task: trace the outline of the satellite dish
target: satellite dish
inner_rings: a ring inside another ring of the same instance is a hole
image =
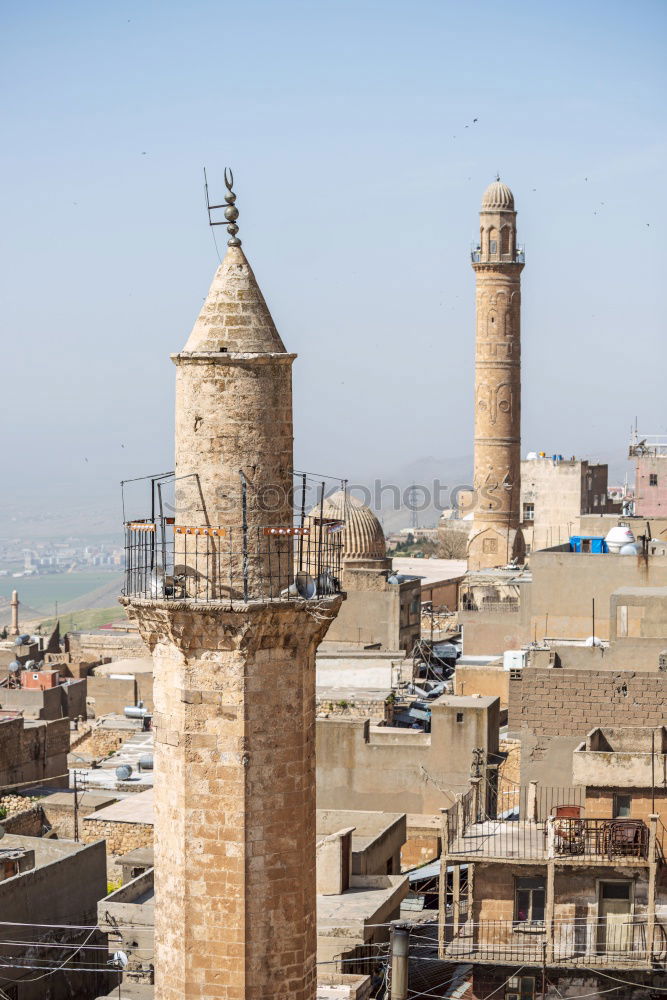
[[[128,963],[128,958],[127,954],[123,951],[115,951],[112,959],[108,962],[115,967],[123,970],[127,967]]]

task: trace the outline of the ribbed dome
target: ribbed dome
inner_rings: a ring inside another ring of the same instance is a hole
[[[484,193],[482,201],[482,210],[514,210],[514,198],[510,188],[499,180],[497,180],[490,184]]]
[[[352,560],[385,559],[386,555],[386,545],[382,526],[371,510],[358,499],[340,490],[324,500],[324,516],[345,520],[342,557],[343,561]],[[310,513],[314,516],[319,516],[319,505]]]

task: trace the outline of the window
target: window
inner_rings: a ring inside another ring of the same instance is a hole
[[[497,246],[498,248],[497,240],[490,240],[490,253],[493,254],[497,253]]]
[[[536,982],[534,977],[526,976],[511,976],[507,983],[507,991],[505,995],[505,1000],[531,1000],[535,1000],[535,986]]]
[[[657,474],[653,473],[652,473],[650,474],[649,475],[649,485],[653,487],[657,487],[658,485],[658,478]]]
[[[534,503],[523,503],[523,521],[530,521],[534,520]]]
[[[463,723],[464,719],[464,713],[462,712],[457,712],[456,715],[456,722],[459,723]]]
[[[545,885],[543,877],[517,877],[515,881],[515,922],[520,923],[540,923],[544,922],[545,906]]]
[[[483,539],[482,546],[483,553],[492,554],[497,552],[497,538],[487,538],[489,537]]]
[[[629,818],[631,814],[631,796],[627,794],[614,794],[613,811],[614,818]]]

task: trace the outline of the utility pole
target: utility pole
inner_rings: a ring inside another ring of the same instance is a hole
[[[542,985],[541,996],[542,1000],[545,1000],[546,996],[546,954],[547,946],[546,941],[542,943]]]
[[[74,840],[79,841],[78,812],[78,794],[77,775],[77,771],[73,770],[74,788]]]
[[[407,1000],[408,992],[408,966],[409,944],[409,925],[400,921],[392,921],[390,932],[391,979],[390,988],[390,1000]]]
[[[78,775],[78,771],[74,768],[73,772],[74,788],[74,840],[79,842],[79,790],[85,792],[87,785],[87,777],[85,774],[81,776]],[[79,789],[78,778],[81,777],[81,786]]]

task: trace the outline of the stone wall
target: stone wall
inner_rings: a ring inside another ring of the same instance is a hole
[[[464,791],[468,786],[473,747],[483,747],[492,755],[498,754],[498,699],[444,696],[431,703],[431,734],[402,728],[371,726],[368,719],[317,719],[317,786],[318,808],[337,809],[358,809],[433,814],[451,804],[457,792]]]
[[[101,839],[106,841],[107,854],[116,857],[140,847],[148,847],[153,845],[153,824],[147,824],[97,820],[86,816],[82,824],[82,842],[87,843],[93,843]]]
[[[309,602],[224,606],[134,601],[130,606],[153,649],[155,665],[155,851],[156,897],[164,902],[156,907],[156,998],[170,1000],[222,994],[230,1000],[254,1000],[280,993],[301,1000],[312,997],[315,978],[315,755],[314,751],[315,649],[341,599],[321,599],[314,615]],[[200,978],[185,985],[185,951]]]
[[[81,739],[72,745],[72,749],[76,748],[78,752],[98,758],[105,757],[116,751],[131,734],[128,730],[118,730],[99,727],[94,727],[84,734]]]
[[[498,663],[494,663],[482,665],[472,664],[457,665],[453,680],[454,684],[454,694],[459,695],[468,695],[477,694],[500,698],[500,709],[507,709],[508,705],[509,679],[509,672],[503,669],[503,664],[500,659]]]
[[[32,837],[41,837],[44,831],[45,822],[45,817],[39,804],[19,812],[14,813],[0,821],[6,833]]]
[[[104,675],[93,675],[88,678],[88,706],[90,714],[97,719],[104,715],[112,713],[122,715],[126,706],[136,705],[138,700],[138,689],[136,679],[132,677],[114,679]]]
[[[323,694],[317,696],[316,703],[317,718],[371,718],[375,720],[391,720],[393,702],[386,698],[381,699],[364,697],[363,692],[359,698],[353,691],[346,691],[344,696],[338,697],[335,691],[330,690]]]
[[[67,637],[70,652],[74,661],[95,661],[106,658],[113,660],[128,658],[146,658],[149,654],[147,648],[137,631],[133,630],[124,631],[118,630],[99,630],[88,632],[70,632]]]
[[[0,786],[10,786],[25,783],[56,778],[60,784],[67,784],[67,754],[69,750],[69,719],[46,721],[26,726],[23,718],[7,718],[0,721]]]
[[[35,850],[36,868],[24,872],[18,877],[0,882],[0,912],[3,921],[29,925],[36,941],[62,940],[53,930],[32,927],[35,921],[48,925],[94,926],[97,922],[97,902],[106,895],[106,865],[103,845],[75,845],[56,840],[33,839],[7,836],[7,847]],[[20,981],[18,996],[23,1000],[87,1000],[100,994],[106,995],[118,977],[110,977],[103,967],[99,974],[79,972],[71,965],[43,980],[37,972],[27,975],[25,970],[8,967],[3,970],[2,988],[12,996],[12,981]],[[79,955],[81,966],[90,968],[98,965],[101,951],[84,949]],[[92,948],[105,944],[101,934],[95,934],[88,940]],[[45,949],[39,948],[35,952],[41,954]]]
[[[442,821],[440,816],[426,816],[409,814],[407,818],[406,831],[406,841],[401,850],[401,870],[405,871],[437,859],[441,853],[441,837]]]
[[[667,674],[627,671],[526,668],[510,680],[509,732],[522,740],[521,776],[523,785],[530,780],[539,780],[545,784],[563,786],[572,784],[572,752],[591,729],[597,726],[659,726],[664,722],[664,702],[667,695]]]

